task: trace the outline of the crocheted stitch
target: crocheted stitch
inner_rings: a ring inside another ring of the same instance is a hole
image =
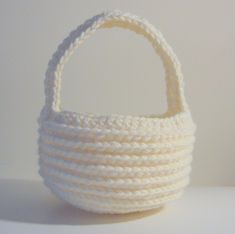
[[[195,125],[192,119],[191,114],[185,99],[183,78],[179,61],[159,31],[146,20],[131,14],[118,11],[111,11],[97,15],[86,21],[75,30],[61,43],[49,62],[45,80],[45,104],[40,114],[39,121],[39,162],[40,168],[39,173],[43,177],[45,185],[58,197],[82,209],[100,213],[124,213],[147,210],[159,207],[181,196],[185,187],[189,182],[194,141]],[[61,76],[65,64],[77,48],[99,28],[119,27],[129,29],[147,38],[163,62],[167,89],[168,110],[163,116],[139,116],[84,114],[61,110],[60,100],[61,84]]]

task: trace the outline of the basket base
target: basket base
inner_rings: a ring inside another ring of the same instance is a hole
[[[65,203],[69,204],[71,206],[76,207],[76,208],[84,211],[89,212],[96,214],[105,215],[126,215],[133,214],[138,216],[140,213],[142,217],[154,214],[159,213],[165,208],[165,204],[156,205],[156,206],[149,208],[145,208],[141,209],[139,208],[135,209],[135,208],[129,210],[101,209],[97,209],[96,207],[88,206],[85,205],[81,203],[74,203],[73,200],[71,200],[68,198],[63,197],[58,194],[58,192],[55,193],[55,192],[51,190],[54,195],[60,200]]]
[[[126,216],[131,215],[141,216],[142,217],[151,215],[156,214],[162,212],[165,207],[165,205],[164,204],[157,206],[153,208],[146,209],[140,210],[141,209],[136,210],[124,211],[116,210],[109,211],[111,210],[102,210],[92,209],[91,207],[87,207],[80,205],[74,205],[70,203],[72,202],[67,202],[68,204],[84,211],[89,212],[96,214],[105,215],[112,215],[117,216],[122,215]],[[61,199],[59,200],[63,200],[65,199]]]
[[[135,206],[126,208],[128,207],[106,206],[97,206],[93,205],[82,200],[76,199],[76,197],[71,194],[67,194],[62,191],[59,190],[53,186],[48,186],[45,180],[44,179],[44,184],[58,199],[82,210],[98,214],[112,214],[116,215],[120,214],[141,213],[147,212],[154,213],[158,213],[163,210],[163,209],[168,201],[154,205],[155,204],[151,204],[151,206],[135,207]],[[183,191],[181,191],[176,194],[175,199],[181,197]]]

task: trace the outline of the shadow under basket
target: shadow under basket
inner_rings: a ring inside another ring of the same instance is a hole
[[[59,46],[49,63],[45,81],[45,104],[40,114],[39,121],[39,160],[40,168],[39,173],[43,177],[45,185],[58,197],[82,209],[98,213],[108,213],[117,214],[148,210],[157,208],[181,196],[185,187],[189,182],[194,141],[194,135],[196,127],[192,119],[190,111],[185,99],[183,79],[179,61],[159,31],[145,19],[126,13],[122,13],[117,10],[100,14],[88,20],[71,33]],[[168,109],[165,115],[159,116],[132,116],[116,115],[84,114],[61,110],[60,104],[61,76],[65,63],[82,42],[98,29],[116,26],[129,29],[147,38],[161,59],[165,68],[166,78]]]

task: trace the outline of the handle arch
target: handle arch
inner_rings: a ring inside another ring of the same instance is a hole
[[[123,13],[116,10],[99,14],[86,21],[76,29],[69,34],[58,47],[56,51],[49,62],[44,83],[45,87],[45,105],[42,112],[44,118],[49,118],[55,112],[61,112],[61,106],[60,98],[61,90],[61,77],[64,66],[70,57],[80,45],[98,29],[103,28],[119,27],[128,29],[142,35],[147,38],[161,59],[164,67],[167,90],[167,100],[168,106],[167,115],[171,115],[187,111],[188,109],[184,94],[184,88],[183,77],[178,59],[159,31],[145,19],[128,13]]]

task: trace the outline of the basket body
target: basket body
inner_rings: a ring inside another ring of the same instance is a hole
[[[153,116],[131,116],[113,115],[107,116],[88,114],[80,114],[69,111],[63,111],[59,109],[58,94],[55,90],[59,91],[60,85],[57,78],[61,76],[62,68],[58,69],[66,58],[64,56],[72,45],[76,46],[79,42],[78,38],[85,37],[81,32],[89,33],[100,25],[107,23],[107,28],[112,20],[122,26],[127,21],[135,26],[144,20],[117,12],[112,12],[99,15],[86,22],[76,30],[69,35],[70,40],[64,41],[50,62],[45,82],[46,103],[42,110],[39,120],[39,155],[40,173],[44,180],[45,185],[58,197],[82,209],[99,213],[126,213],[157,208],[172,200],[180,197],[185,187],[189,183],[195,127],[188,107],[184,99],[181,78],[174,66],[172,70],[176,73],[177,82],[172,81],[168,91],[168,112],[161,117]],[[143,21],[145,26],[152,31],[152,26]],[[169,95],[174,90],[175,96]],[[164,66],[169,66],[169,63],[165,62]],[[171,66],[175,65],[173,58]],[[174,55],[170,54],[170,59]],[[169,77],[173,77],[170,72]]]

